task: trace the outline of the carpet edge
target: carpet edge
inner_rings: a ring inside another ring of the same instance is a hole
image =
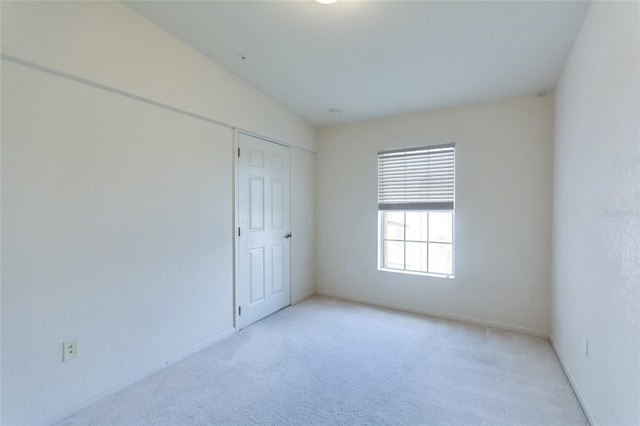
[[[491,321],[478,318],[446,313],[444,312],[425,309],[399,304],[391,303],[374,299],[365,298],[336,292],[316,289],[316,295],[326,296],[346,300],[408,312],[449,320],[451,320],[503,330],[514,332],[547,339],[549,338],[549,333],[545,331]]]
[[[567,366],[564,360],[561,352],[558,347],[557,343],[552,333],[549,333],[549,340],[554,351],[556,355],[575,395],[586,418],[590,425],[594,426],[598,424],[594,420],[592,415],[588,408],[582,395],[569,368]]]

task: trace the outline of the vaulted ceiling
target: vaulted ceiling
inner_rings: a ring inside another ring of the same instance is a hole
[[[341,1],[327,6],[308,0],[301,1],[139,1],[125,4],[252,85],[316,125],[325,125],[492,100],[553,90],[589,6],[586,1]],[[341,109],[343,114],[331,114],[331,108]]]

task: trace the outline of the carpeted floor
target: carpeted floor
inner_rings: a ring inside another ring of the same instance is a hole
[[[548,340],[488,328],[405,313],[317,296],[295,306],[286,308],[224,340],[133,385],[67,418],[60,425],[211,425],[215,424],[316,425],[388,424],[399,425],[583,425],[588,423]]]

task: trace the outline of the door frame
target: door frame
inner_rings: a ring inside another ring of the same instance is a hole
[[[240,226],[240,202],[239,185],[240,173],[239,149],[239,142],[241,134],[253,137],[272,143],[286,147],[290,150],[289,161],[290,179],[289,206],[290,229],[293,229],[293,210],[292,206],[293,194],[293,173],[291,165],[293,156],[292,153],[292,146],[277,140],[246,130],[234,127],[234,148],[232,154],[234,158],[234,186],[233,191],[234,215],[234,226],[232,230],[233,241],[233,327],[238,331],[238,324],[239,302],[238,293],[239,285],[238,281],[239,263],[239,241],[238,230]],[[291,255],[294,249],[290,249],[289,258],[290,279],[289,294],[289,307],[292,303],[293,284]],[[293,247],[293,240],[291,244]]]

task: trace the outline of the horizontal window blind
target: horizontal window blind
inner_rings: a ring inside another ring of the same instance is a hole
[[[443,145],[382,151],[378,152],[378,210],[453,210],[454,206],[455,160],[455,143]]]

